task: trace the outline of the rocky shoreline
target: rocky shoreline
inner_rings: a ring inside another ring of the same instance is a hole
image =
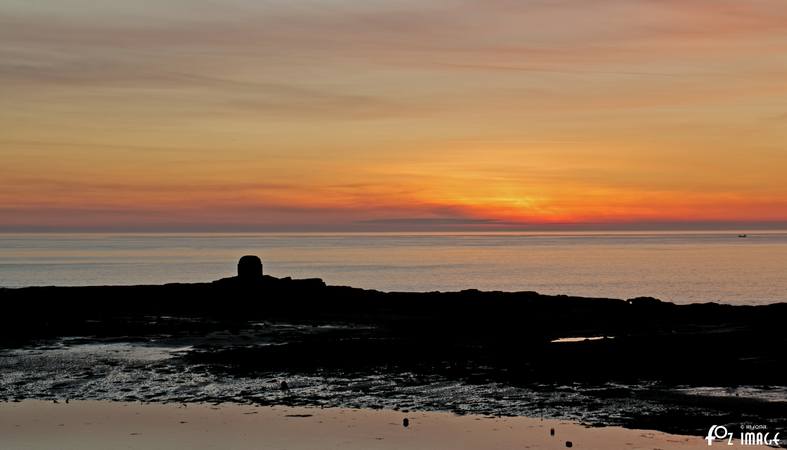
[[[69,398],[182,402],[221,402],[385,408],[407,410],[435,410],[494,415],[523,415],[572,419],[594,425],[617,425],[699,435],[712,424],[763,423],[775,428],[787,426],[787,381],[784,377],[787,305],[741,306],[714,304],[675,305],[650,298],[623,300],[540,295],[534,292],[391,293],[326,285],[320,280],[281,279],[253,274],[206,283],[153,286],[39,287],[0,290],[0,300],[7,310],[0,320],[0,370],[3,374],[0,399]],[[287,380],[286,393],[279,385]]]

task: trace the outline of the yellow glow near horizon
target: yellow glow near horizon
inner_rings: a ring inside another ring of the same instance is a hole
[[[787,4],[777,0],[648,0],[583,2],[437,1],[433,2],[336,0],[292,2],[168,0],[156,4],[70,0],[35,2],[7,0],[0,7],[0,230],[56,229],[249,230],[506,228],[598,224],[639,226],[676,223],[787,223]]]

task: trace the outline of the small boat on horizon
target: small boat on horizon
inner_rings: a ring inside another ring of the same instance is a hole
[[[746,234],[740,234],[739,233],[738,238],[746,238],[749,236]]]

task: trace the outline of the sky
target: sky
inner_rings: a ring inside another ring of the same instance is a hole
[[[781,0],[139,0],[1,0],[0,19],[0,231],[347,231],[785,227],[787,223],[787,2]]]

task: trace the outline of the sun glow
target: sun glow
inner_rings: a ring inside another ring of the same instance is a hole
[[[310,10],[287,3],[238,0],[196,20],[172,1],[142,8],[114,1],[79,9],[80,0],[61,2],[5,2],[0,11],[8,19],[0,29],[0,81],[5,88],[0,103],[0,229],[140,229],[165,230],[390,229],[403,226],[484,228],[598,224],[787,223],[785,88],[787,40],[787,5],[780,2],[736,2],[724,0],[603,2],[590,11],[579,1],[541,3],[431,2],[428,6],[399,1],[369,4],[333,1]]]

